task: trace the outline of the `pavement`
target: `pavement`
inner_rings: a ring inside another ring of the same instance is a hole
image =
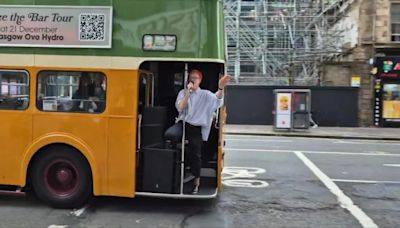
[[[318,138],[352,139],[373,140],[387,140],[400,141],[400,128],[390,128],[368,127],[323,127],[319,126],[316,128],[311,128],[307,130],[295,130],[291,131],[287,130],[280,130],[278,131],[273,129],[273,126],[269,125],[239,125],[227,124],[225,127],[224,133],[230,135],[248,135],[271,136],[305,137]]]

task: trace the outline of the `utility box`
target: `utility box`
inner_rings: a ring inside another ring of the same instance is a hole
[[[282,130],[309,129],[310,125],[311,105],[311,91],[306,89],[275,89],[274,92],[275,101],[274,104],[274,130]]]

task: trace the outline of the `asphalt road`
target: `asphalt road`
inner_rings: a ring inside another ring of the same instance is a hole
[[[363,227],[400,227],[400,150],[400,142],[391,142],[275,137],[228,135],[226,139],[226,150],[223,192],[215,200],[198,201],[140,198],[132,199],[108,197],[98,197],[82,209],[74,210],[62,210],[49,208],[32,197],[21,198],[0,196],[0,227],[165,227]]]

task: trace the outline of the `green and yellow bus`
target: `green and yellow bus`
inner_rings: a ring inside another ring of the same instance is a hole
[[[218,80],[225,71],[225,44],[222,0],[70,0],[66,1],[38,0],[2,0],[0,9],[0,194],[23,194],[32,190],[40,199],[55,207],[74,208],[81,206],[93,196],[116,196],[125,197],[146,196],[180,198],[214,198],[221,189],[221,175],[223,164],[223,140],[222,131],[225,118],[225,108],[221,108],[216,112],[209,139],[203,147],[202,158],[202,182],[199,194],[195,195],[190,194],[191,178],[187,175],[185,163],[185,135],[178,139],[166,136],[165,131],[174,124],[178,114],[175,107],[176,94],[185,86],[190,69],[200,69],[204,75],[201,87],[215,92],[218,88]]]

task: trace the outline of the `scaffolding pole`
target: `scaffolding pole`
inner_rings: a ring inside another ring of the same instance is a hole
[[[325,59],[331,59],[342,54],[342,50],[338,49],[338,44],[346,31],[335,29],[334,24],[342,19],[354,0],[252,0],[225,0],[225,21],[227,38],[228,72],[235,77],[235,83],[240,84],[293,85],[317,85],[319,81],[319,67]]]

